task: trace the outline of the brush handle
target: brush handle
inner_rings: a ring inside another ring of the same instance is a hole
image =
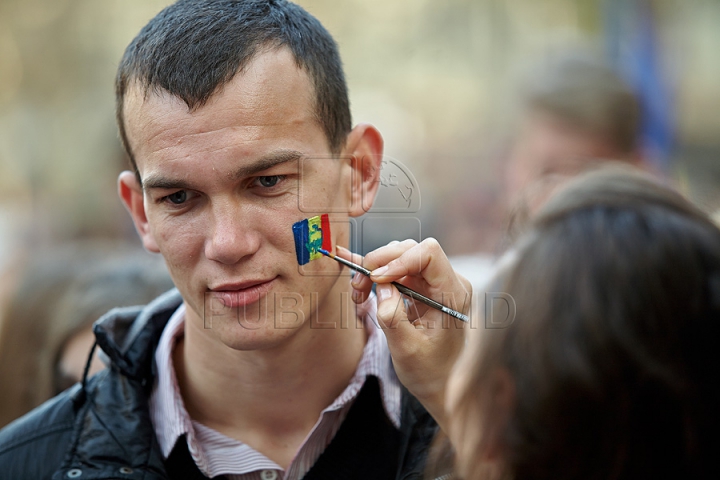
[[[349,261],[330,253],[323,249],[319,249],[318,251],[323,254],[329,257],[346,266],[351,269],[361,273],[369,277],[371,276],[371,271],[359,265]]]
[[[448,307],[417,292],[397,282],[394,281],[390,283],[395,286],[399,292],[414,299],[454,317],[466,323],[470,320],[468,316]],[[337,256],[323,249],[317,249],[320,253],[333,259],[353,270],[370,277],[371,271],[361,266]]]
[[[395,286],[398,290],[400,292],[431,307],[441,311],[458,319],[464,322],[469,322],[469,317],[419,293],[399,283],[393,281],[391,284]]]

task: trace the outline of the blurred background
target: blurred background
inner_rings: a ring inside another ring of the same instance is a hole
[[[364,252],[394,238],[435,236],[452,256],[496,251],[506,220],[503,196],[507,185],[507,158],[518,135],[521,90],[558,51],[586,48],[606,60],[639,96],[643,112],[640,151],[651,168],[668,177],[711,213],[720,207],[720,35],[720,3],[716,0],[382,0],[299,0],[300,4],[321,20],[338,41],[347,74],[354,120],[376,124],[386,139],[387,163],[383,178],[384,191],[377,211],[356,222],[356,248]],[[0,273],[12,269],[13,259],[39,248],[78,240],[109,239],[140,244],[116,194],[116,176],[126,165],[115,127],[113,79],[122,51],[142,26],[167,4],[168,0],[0,0]]]

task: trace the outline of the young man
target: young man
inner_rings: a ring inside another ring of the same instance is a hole
[[[144,308],[112,311],[95,325],[97,342],[109,359],[112,367],[74,387],[0,434],[0,468],[8,478],[124,478],[341,479],[419,478],[437,424],[417,400],[402,389],[392,365],[383,332],[375,326],[374,299],[354,305],[369,295],[369,283],[356,281],[356,292],[338,264],[324,257],[298,268],[291,226],[304,218],[330,211],[333,245],[349,244],[349,217],[359,216],[373,203],[384,142],[372,125],[351,126],[346,87],[335,43],[324,28],[301,8],[283,0],[181,0],[156,16],[129,46],[120,65],[117,81],[117,111],[121,136],[135,171],[121,173],[118,190],[134,221],[146,250],[162,254],[177,288]],[[438,328],[420,332],[405,322],[388,335],[398,347],[394,363],[402,380],[441,420],[445,375],[462,342],[462,330]],[[465,292],[461,279],[443,277],[434,287],[439,292]],[[398,272],[377,279],[387,281],[422,272],[422,262]],[[428,356],[412,347],[428,345]]]

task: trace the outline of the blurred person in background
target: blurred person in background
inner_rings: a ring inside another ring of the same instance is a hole
[[[146,252],[120,245],[116,242],[97,242],[85,242],[48,249],[18,262],[16,285],[2,309],[5,320],[0,327],[0,386],[3,392],[0,398],[0,426],[4,426],[82,379],[90,351],[94,343],[91,325],[109,310],[115,307],[143,305],[173,287],[165,266],[159,259],[150,257]],[[89,366],[88,374],[92,375],[104,367],[96,351]]]
[[[511,206],[534,184],[550,176],[572,176],[584,170],[588,164],[610,160],[621,161],[638,166],[643,164],[640,141],[641,123],[641,110],[639,100],[634,92],[607,63],[590,52],[573,51],[556,54],[528,74],[520,96],[521,112],[516,132],[505,161],[505,193]]]
[[[556,53],[525,75],[518,101],[519,111],[514,133],[507,152],[502,158],[502,188],[498,200],[505,212],[504,228],[498,250],[502,251],[513,236],[516,226],[525,222],[560,185],[577,174],[609,161],[625,163],[641,169],[649,168],[643,159],[640,145],[641,111],[639,100],[633,91],[607,63],[589,50],[570,50]],[[481,252],[474,255],[450,258],[457,271],[470,280],[476,289],[481,289],[494,273],[495,253]]]

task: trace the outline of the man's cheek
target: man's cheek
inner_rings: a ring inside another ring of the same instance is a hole
[[[185,220],[183,216],[175,218],[161,218],[154,222],[151,222],[151,231],[158,242],[164,245],[165,250],[172,249],[173,251],[180,250],[186,250],[190,248],[194,245],[203,244],[204,238],[201,233],[207,231],[206,226],[198,224],[194,219]],[[160,247],[162,252],[163,247]]]
[[[181,241],[178,237],[163,243],[160,249],[161,253],[171,267],[177,270],[187,270],[196,262],[201,252],[190,243]]]
[[[155,232],[155,238],[158,239],[158,246],[161,254],[165,260],[169,269],[176,272],[188,270],[197,260],[202,253],[203,239],[192,235],[185,234],[180,231],[171,231],[163,229]]]

